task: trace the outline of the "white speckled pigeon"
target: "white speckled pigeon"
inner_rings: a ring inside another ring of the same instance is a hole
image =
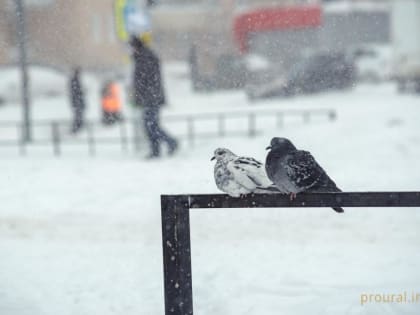
[[[291,200],[295,197],[297,193],[304,192],[339,192],[341,191],[323,169],[316,161],[309,151],[297,150],[289,139],[276,137],[271,140],[271,144],[267,149],[271,149],[266,158],[266,171],[269,178],[277,187],[283,193],[290,194]],[[345,212],[340,206],[332,208],[337,212]]]
[[[219,148],[215,150],[212,160],[216,159],[216,163],[214,169],[214,176],[217,187],[222,191],[233,197],[240,197],[247,194],[254,193],[279,193],[279,191],[268,178],[265,172],[265,169],[262,163],[250,157],[240,157],[236,155],[229,150],[224,148]]]

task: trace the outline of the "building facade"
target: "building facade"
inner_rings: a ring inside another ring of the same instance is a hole
[[[27,0],[25,10],[25,17],[28,42],[27,41],[28,58],[30,63],[43,64],[60,68],[66,68],[78,66],[93,69],[102,69],[118,67],[125,63],[127,53],[124,49],[124,44],[117,39],[114,24],[114,0]],[[0,54],[0,63],[13,63],[17,61],[16,47],[17,39],[14,15],[14,7],[10,5],[2,13],[9,17],[0,19],[0,44],[2,48]]]
[[[28,37],[28,56],[31,63],[44,64],[65,69],[76,66],[93,69],[109,69],[118,68],[128,63],[128,50],[124,43],[117,39],[114,21],[114,0],[25,0],[26,18],[26,26]],[[192,44],[207,45],[206,51],[218,54],[236,49],[234,41],[232,25],[234,16],[245,10],[260,7],[300,4],[320,4],[321,0],[159,0],[150,10],[152,23],[154,46],[163,58],[170,59],[186,59]],[[16,24],[13,0],[0,0],[0,65],[14,63],[18,60]],[[357,24],[369,23],[369,17],[345,18],[330,16],[332,26],[337,25],[341,27],[352,27]],[[327,37],[336,36],[343,43],[346,38],[340,38],[336,27],[331,27]],[[377,23],[379,28],[385,30],[382,23]],[[355,0],[352,2],[361,2],[364,0]],[[358,30],[353,34],[361,34]]]

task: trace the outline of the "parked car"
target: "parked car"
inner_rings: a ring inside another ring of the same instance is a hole
[[[378,45],[373,44],[356,47],[352,52],[355,60],[355,64],[357,69],[357,77],[358,81],[373,82],[379,82],[389,80],[392,78],[392,51],[390,45]]]
[[[190,48],[189,62],[192,86],[195,91],[207,91],[223,89],[234,89],[243,88],[246,82],[248,76],[245,62],[240,56],[226,52],[226,53],[215,52],[198,50],[194,45]],[[204,55],[206,57],[197,58]]]
[[[353,59],[342,53],[316,53],[294,64],[285,75],[279,76],[267,84],[255,86],[250,86],[245,90],[250,100],[275,97],[288,96],[299,94],[303,94],[314,93],[326,90],[335,89],[346,89],[352,87],[355,81],[355,67]]]

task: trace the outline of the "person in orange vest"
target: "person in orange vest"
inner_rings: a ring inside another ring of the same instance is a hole
[[[103,116],[102,117],[102,122],[106,125],[110,125],[122,119],[121,108],[122,107],[120,93],[120,88],[115,82],[109,81],[104,84],[102,91],[102,100],[101,98]]]

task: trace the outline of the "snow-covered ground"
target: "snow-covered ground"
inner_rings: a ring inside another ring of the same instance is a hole
[[[68,154],[56,159],[49,154],[30,154],[26,158],[8,151],[0,159],[0,315],[164,314],[160,212],[160,194],[179,193],[214,193],[212,153],[216,147],[227,146],[237,153],[265,160],[265,148],[273,136],[289,137],[299,147],[309,149],[344,191],[420,190],[420,98],[415,96],[396,94],[393,84],[364,85],[343,93],[336,92],[249,104],[242,92],[192,93],[182,65],[166,66],[166,82],[171,106],[165,109],[165,114],[269,108],[335,108],[338,115],[336,122],[315,122],[311,124],[286,124],[282,130],[271,127],[270,117],[258,123],[265,126],[263,133],[254,138],[227,138],[199,141],[193,149],[183,143],[178,155],[157,161],[146,161],[133,154],[99,154],[93,158]],[[261,209],[191,210],[193,287],[195,314],[274,314],[420,314],[420,303],[375,303],[360,305],[361,294],[394,294],[420,292],[420,212],[418,208],[358,209],[348,208],[343,216],[329,209]],[[69,116],[67,97],[51,100],[36,100],[33,111],[36,118],[60,118]],[[20,111],[16,105],[10,104],[0,108],[1,119],[20,119]],[[98,117],[99,111],[94,105],[98,97],[91,93],[89,117]],[[177,128],[166,124],[175,133]],[[134,114],[126,108],[127,115]]]

